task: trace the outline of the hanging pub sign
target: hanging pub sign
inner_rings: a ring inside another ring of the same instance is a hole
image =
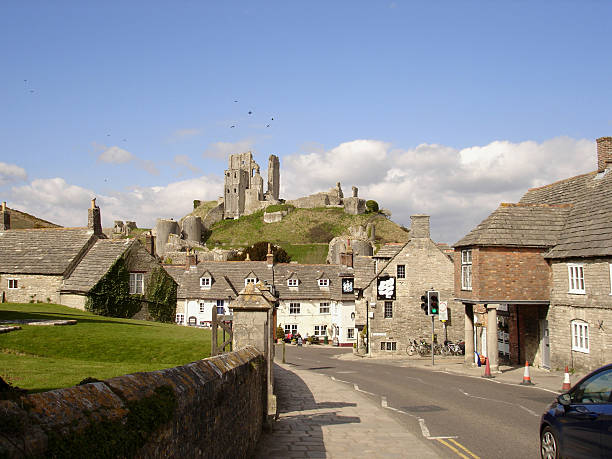
[[[384,276],[378,277],[377,282],[377,296],[378,300],[394,300],[396,297],[396,288],[395,277],[389,276]]]
[[[342,293],[346,294],[347,293],[353,293],[354,291],[354,279],[352,278],[344,278],[342,281]]]

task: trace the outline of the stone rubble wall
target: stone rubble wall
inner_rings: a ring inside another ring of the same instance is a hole
[[[267,408],[266,367],[264,356],[252,346],[230,353],[190,363],[183,366],[146,373],[137,373],[73,387],[25,396],[21,401],[0,400],[0,408],[4,418],[16,423],[3,423],[3,429],[11,429],[10,435],[0,435],[0,457],[44,457],[48,455],[49,437],[59,434],[74,441],[85,430],[106,423],[127,423],[130,412],[130,403],[141,401],[154,395],[156,388],[169,387],[174,393],[177,403],[170,421],[158,428],[137,453],[135,457],[198,457],[223,458],[246,457],[253,451],[260,436]],[[87,447],[92,451],[103,451],[107,445],[95,444],[98,440],[94,435]],[[84,453],[75,451],[74,458]]]

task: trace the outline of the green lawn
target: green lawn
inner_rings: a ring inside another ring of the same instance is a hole
[[[30,304],[0,303],[0,321],[23,319],[77,319],[77,325],[55,326],[43,326],[21,325],[22,330],[0,334],[0,376],[12,385],[37,392],[72,386],[89,376],[101,380],[120,375],[143,371],[151,371],[181,365],[210,356],[210,330],[127,319],[118,319],[99,316],[60,305],[38,303]]]

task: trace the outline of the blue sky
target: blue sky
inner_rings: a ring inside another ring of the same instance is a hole
[[[151,227],[159,216],[179,218],[190,209],[191,199],[214,199],[222,193],[222,174],[229,153],[252,150],[264,170],[270,153],[281,158],[282,197],[290,198],[326,189],[341,181],[346,192],[356,184],[362,197],[373,198],[392,211],[394,221],[408,226],[411,213],[430,213],[433,237],[453,244],[503,201],[517,201],[525,189],[595,169],[595,138],[612,134],[612,97],[609,23],[612,3],[600,1],[570,2],[402,2],[350,1],[318,2],[3,2],[0,6],[0,100],[0,137],[3,141],[0,157],[0,198],[10,206],[65,225],[84,225],[88,198],[98,196],[106,226],[114,219],[135,220],[140,227]]]

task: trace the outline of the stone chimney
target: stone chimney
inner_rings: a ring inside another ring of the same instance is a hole
[[[186,261],[185,270],[187,271],[197,266],[197,257],[195,253],[191,251],[187,253],[186,257]]]
[[[6,202],[2,202],[0,213],[0,230],[9,230],[10,228],[10,214],[6,206]]]
[[[149,233],[148,232],[145,236],[145,248],[150,255],[154,256],[156,255],[155,250],[155,236]]]
[[[608,167],[612,166],[612,137],[603,137],[596,139],[597,147],[598,172],[602,172]]]
[[[410,238],[430,238],[430,216],[426,215],[418,214],[420,215],[411,215],[411,221]]]
[[[274,256],[271,249],[271,245],[272,244],[268,243],[268,251],[266,256],[267,266],[270,268],[274,266]]]
[[[91,199],[91,205],[88,211],[88,228],[93,230],[95,235],[102,235],[102,230],[100,208],[96,204],[96,198]]]

